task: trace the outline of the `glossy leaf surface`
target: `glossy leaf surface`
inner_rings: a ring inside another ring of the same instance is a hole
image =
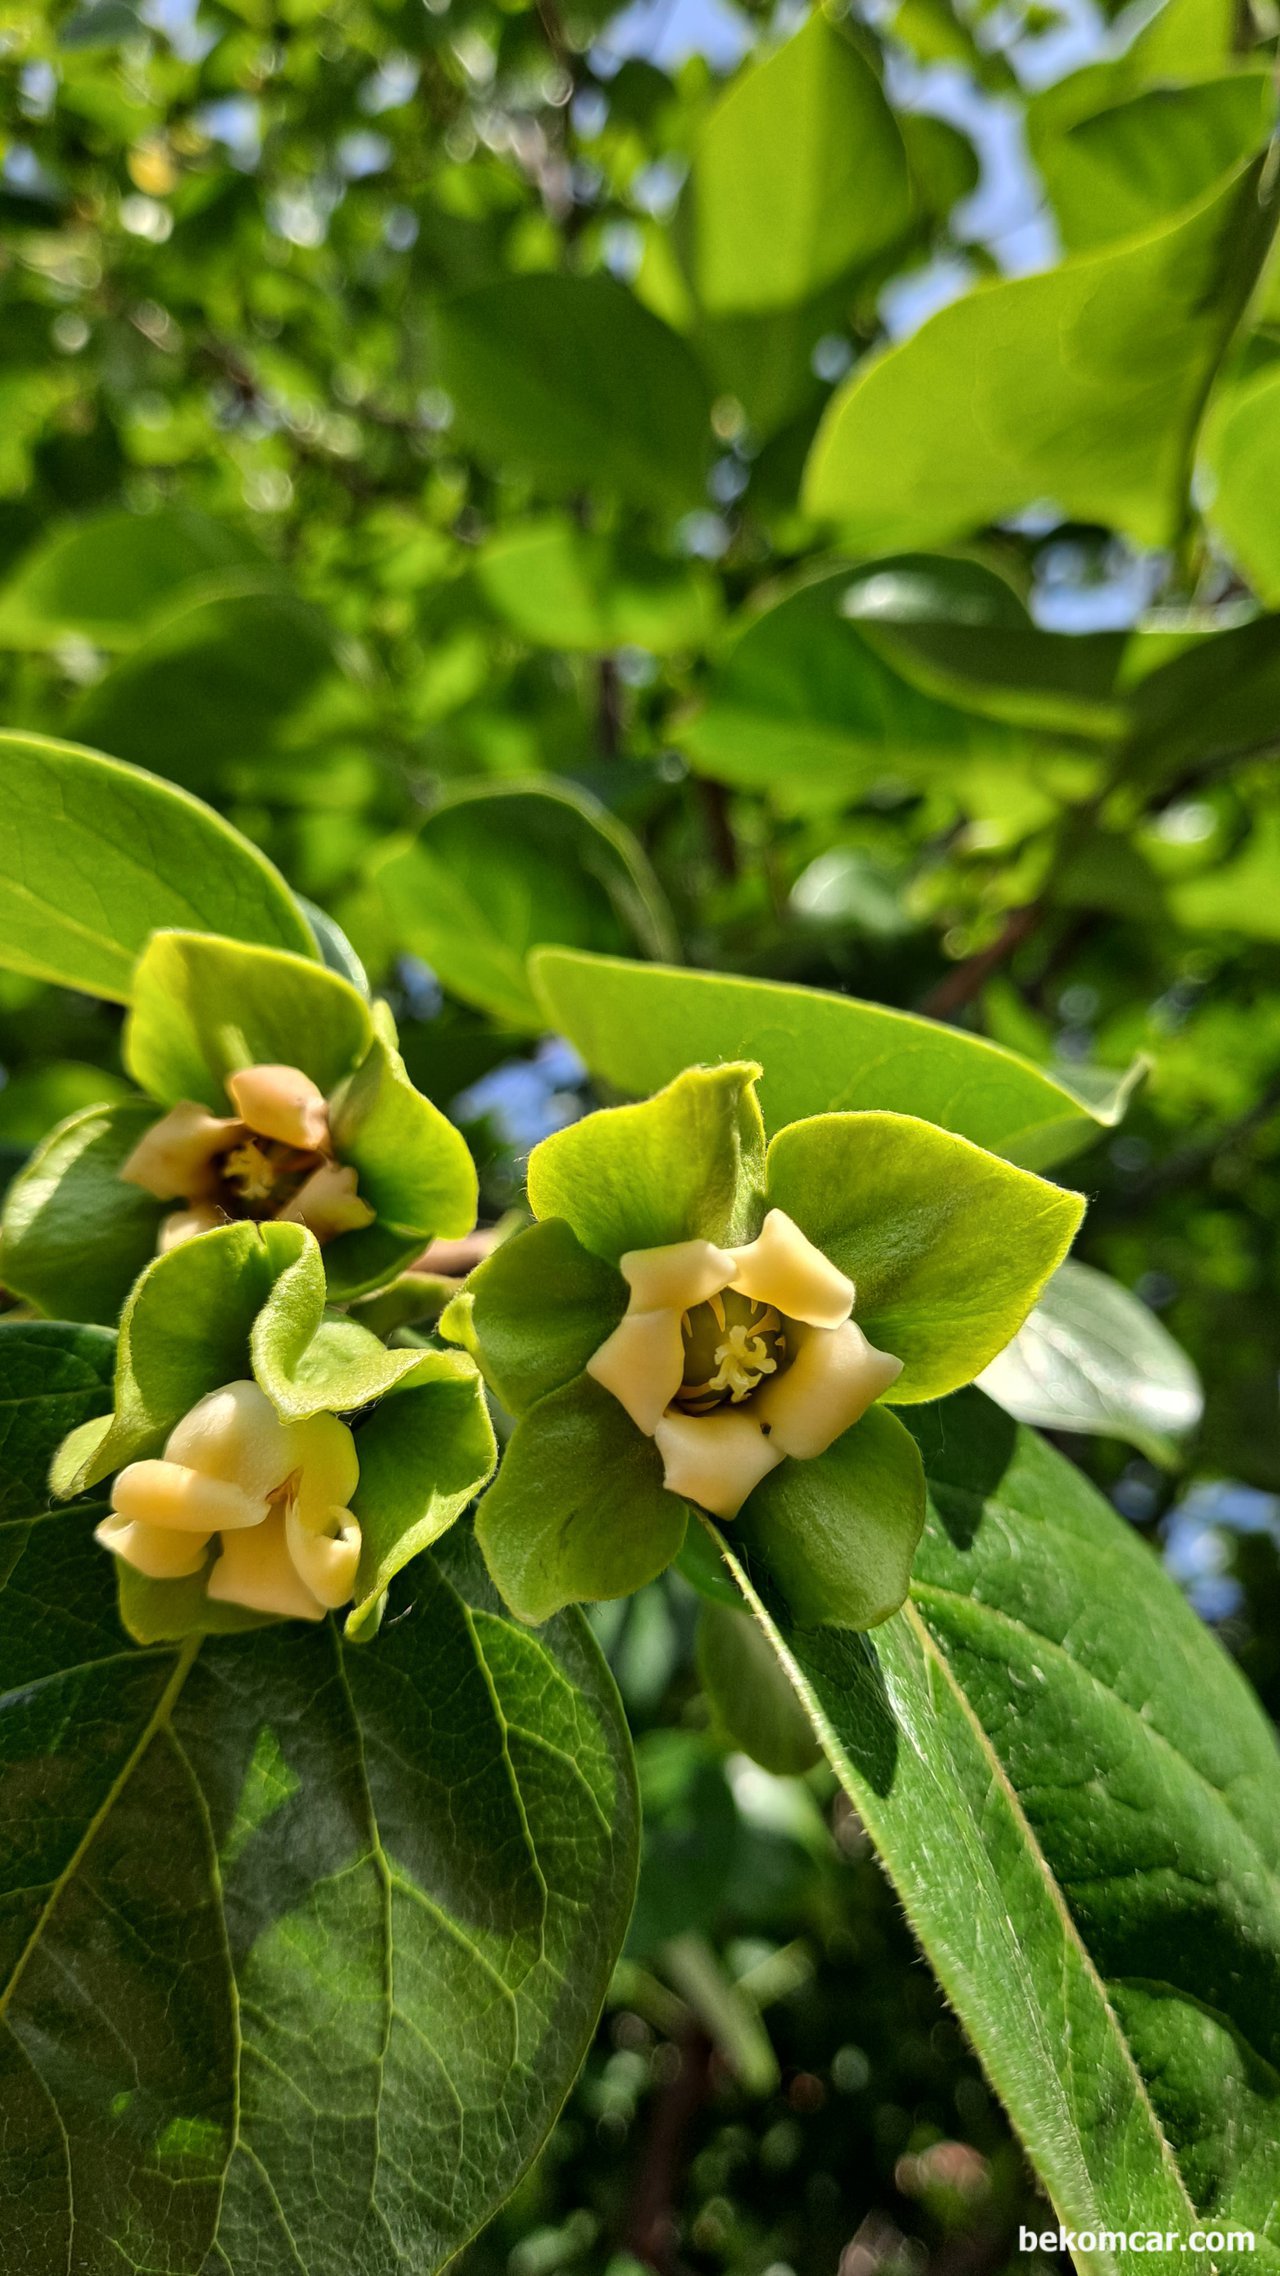
[[[1068,1463],[972,1393],[918,1419],[932,1508],[906,1609],[866,1639],[793,1627],[771,1616],[742,1576],[898,1889],[911,1922],[1023,2137],[1062,2220],[1075,2229],[1169,2231],[1180,2241],[1201,2224],[1255,2230],[1258,2256],[1156,2249],[1147,2264],[1166,2269],[1272,2267],[1280,2257],[1273,2161],[1280,2027],[1280,1763],[1273,1734],[1244,1683],[1150,1554]],[[1126,2262],[1102,2241],[1086,2265],[1111,2272]]]
[[[1200,1419],[1204,1399],[1195,1367],[1159,1320],[1139,1298],[1109,1276],[1073,1259],[1060,1266],[1011,1344],[987,1368],[980,1380],[987,1393],[1019,1420],[1044,1428],[1117,1437],[1136,1445],[1158,1463],[1176,1465],[1185,1441]]]
[[[1119,1119],[1140,1069],[1105,1085],[1089,1101],[1073,1088],[1073,1077],[1054,1075],[982,1039],[908,1014],[818,991],[721,975],[631,965],[608,958],[544,951],[532,961],[535,981],[554,1025],[576,1045],[593,1073],[634,1094],[656,1089],[691,1061],[716,1062],[757,1055],[764,1066],[759,1095],[769,1128],[841,1108],[876,1108],[918,1115],[1025,1166],[1042,1169],[1071,1156]]]
[[[188,927],[315,956],[314,941],[296,902],[278,873],[250,844],[209,808],[168,783],[87,750],[39,736],[2,734],[0,744],[6,823],[0,848],[0,961],[13,969],[123,1002],[128,997],[134,962],[150,931],[163,926]]]
[[[368,1648],[293,1626],[166,1651],[125,1647],[86,1506],[47,1513],[42,1475],[57,1435],[104,1401],[111,1340],[96,1331],[0,1327],[7,1418],[0,1509],[0,1774],[4,1903],[0,1974],[0,2138],[31,2192],[9,2254],[14,2276],[42,2276],[59,2264],[103,2276],[125,2264],[178,2276],[253,2276],[283,2261],[319,2275],[431,2276],[510,2189],[543,2139],[581,2059],[624,1930],[634,1880],[635,1810],[629,1750],[611,1681],[576,1615],[531,1636],[502,1617],[468,1543],[416,1564],[395,1622]]]

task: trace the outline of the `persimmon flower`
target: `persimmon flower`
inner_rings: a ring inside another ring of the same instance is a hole
[[[161,1199],[181,1202],[160,1227],[161,1252],[218,1224],[237,1219],[272,1219],[303,1224],[321,1242],[372,1224],[375,1213],[358,1194],[356,1170],[333,1159],[328,1103],[316,1084],[299,1069],[282,1065],[253,1065],[229,1076],[226,1086],[234,1114],[221,1118],[189,1100],[178,1103],[147,1131],[120,1168],[120,1177]]]
[[[822,1453],[860,1418],[901,1373],[902,1361],[873,1347],[851,1317],[856,1289],[782,1210],[770,1209],[756,1240],[736,1249],[697,1239],[623,1254],[619,1264],[631,1294],[623,1320],[587,1363],[587,1372],[619,1401],[639,1429],[655,1441],[663,1462],[665,1487],[722,1518],[733,1518],[756,1485],[787,1456],[806,1460]]]
[[[361,1529],[348,1506],[360,1475],[352,1431],[327,1412],[299,1423],[283,1424],[258,1384],[246,1379],[231,1383],[201,1399],[168,1436],[162,1458],[132,1462],[119,1472],[112,1487],[111,1513],[96,1529],[98,1543],[144,1574],[157,1579],[189,1578],[208,1570],[206,1592],[209,1599],[279,1616],[316,1620],[352,1599],[361,1549]]]

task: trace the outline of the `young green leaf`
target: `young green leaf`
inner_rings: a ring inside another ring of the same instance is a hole
[[[503,1242],[470,1276],[460,1310],[443,1314],[440,1331],[471,1348],[473,1337],[483,1348],[486,1376],[504,1407],[516,1417],[580,1373],[617,1325],[627,1307],[628,1289],[616,1267],[586,1249],[561,1217],[530,1225]]]
[[[1143,1063],[1086,1098],[1073,1088],[1075,1074],[1049,1073],[997,1044],[917,1016],[827,992],[724,975],[636,965],[606,958],[546,949],[531,962],[534,979],[552,1025],[572,1041],[594,1074],[632,1094],[654,1091],[692,1061],[715,1063],[758,1053],[765,1067],[758,1087],[769,1128],[833,1110],[877,1108],[920,1116],[1027,1167],[1043,1170],[1079,1151],[1121,1118]]]
[[[384,1593],[404,1565],[447,1532],[494,1472],[498,1453],[479,1377],[462,1354],[428,1350],[418,1355],[418,1363],[360,1425],[356,1438],[361,1477],[351,1506],[362,1528],[362,1547],[353,1608],[347,1618],[346,1633],[353,1639],[371,1630]]]
[[[0,738],[6,825],[0,845],[0,964],[114,1001],[128,1001],[135,960],[151,932],[162,927],[185,927],[315,957],[315,943],[294,898],[270,862],[213,811],[172,785],[87,749],[38,736],[3,733]]]
[[[850,39],[819,10],[784,45],[736,78],[708,115],[695,144],[690,179],[677,223],[697,301],[710,316],[771,311],[800,303],[904,236],[913,215],[912,190],[903,138],[874,71]]]
[[[233,581],[236,589],[278,587],[281,572],[237,526],[178,506],[145,513],[115,507],[69,524],[58,525],[22,558],[0,597],[0,646],[51,646],[73,634],[108,650],[134,646],[150,622],[211,589]]]
[[[1170,543],[1185,512],[1189,457],[1209,384],[1256,281],[1274,226],[1274,202],[1264,195],[1261,158],[1239,166],[1172,220],[1111,248],[1074,258],[1046,274],[989,283],[931,317],[914,336],[858,371],[832,401],[806,469],[805,500],[810,512],[840,523],[861,551],[932,544],[963,535],[1049,496],[1069,516],[1117,527],[1149,547]]]
[[[223,770],[250,753],[277,750],[299,714],[337,667],[332,633],[320,613],[287,593],[253,593],[196,600],[163,618],[82,697],[71,717],[77,735],[209,795],[221,787]]]
[[[698,1673],[712,1708],[715,1724],[735,1746],[777,1776],[800,1776],[822,1759],[821,1749],[805,1712],[759,1625],[738,1604],[704,1600],[699,1612],[696,1651]]]
[[[1246,1685],[1143,1545],[1062,1458],[973,1393],[917,1418],[932,1508],[907,1608],[868,1638],[797,1627],[767,1606],[739,1561],[739,1580],[797,1685],[835,1769],[890,1872],[912,1923],[1066,2224],[1099,2236],[1088,2265],[1107,2276],[1128,2266],[1111,2239],[1119,2230],[1174,2232],[1175,2248],[1154,2247],[1153,2267],[1245,2272],[1256,2256],[1187,2251],[1193,2227],[1252,2228],[1261,2245],[1273,2216],[1276,2083],[1280,2061],[1280,1768],[1273,1735]]]

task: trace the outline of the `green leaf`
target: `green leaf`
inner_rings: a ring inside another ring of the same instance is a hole
[[[336,668],[333,640],[322,618],[304,603],[286,595],[261,593],[195,601],[161,620],[82,697],[71,718],[78,737],[202,791],[216,788],[227,765],[279,748],[308,700]]]
[[[1050,1429],[1125,1439],[1161,1465],[1177,1468],[1187,1439],[1200,1421],[1204,1400],[1195,1366],[1145,1304],[1108,1275],[1070,1259],[1058,1268],[1012,1342],[983,1372],[980,1386],[1016,1419]]]
[[[640,1433],[613,1395],[584,1375],[545,1396],[519,1420],[504,1453],[498,1476],[480,1503],[475,1530],[490,1573],[505,1602],[522,1621],[540,1623],[568,1604],[629,1595],[662,1572],[680,1551],[688,1521],[687,1504],[662,1486],[662,1461],[652,1441]]]
[[[634,835],[594,798],[567,784],[479,786],[456,793],[434,810],[409,842],[393,841],[372,874],[393,937],[401,947],[425,959],[451,993],[517,1030],[538,1032],[542,1017],[525,972],[528,952],[543,944],[622,950],[637,945],[647,956],[677,954],[673,923],[660,885]]]
[[[104,1558],[83,1505],[49,1516],[41,1485],[51,1443],[104,1398],[109,1339],[88,1330],[0,1325],[6,1438],[0,1450],[0,1659],[9,1686],[0,1699],[0,2086],[6,2183],[20,2159],[24,2265],[106,2271],[129,2264],[168,2276],[300,2261],[317,2276],[435,2276],[507,2196],[543,2142],[586,2050],[627,1924],[635,1882],[637,1815],[630,1747],[614,1688],[581,1617],[569,1613],[534,1636],[505,1621],[470,1544],[457,1536],[415,1564],[411,1594],[372,1647],[345,1649],[333,1627],[286,1626],[173,1650],[122,1651]]]
[[[1275,99],[1268,72],[1241,70],[1185,88],[1155,87],[1073,123],[1062,134],[1037,136],[1035,153],[1067,251],[1084,251],[1145,230],[1200,197],[1264,143],[1275,119]]]
[[[523,1229],[504,1242],[471,1274],[463,1302],[469,1307],[467,1337],[482,1354],[485,1374],[502,1405],[516,1417],[578,1374],[617,1325],[627,1305],[627,1286],[614,1267],[582,1246],[564,1219],[552,1217]],[[441,1330],[447,1335],[455,1332],[446,1313]]]
[[[0,1093],[0,1144],[32,1149],[43,1143],[53,1126],[91,1108],[117,1104],[133,1095],[127,1081],[113,1071],[82,1060],[68,1059],[41,1059],[31,1064],[6,1070],[7,1078]]]
[[[476,1171],[465,1142],[447,1118],[410,1083],[398,1053],[377,1035],[360,1065],[340,1088],[332,1104],[331,1127],[337,1158],[357,1169],[359,1194],[377,1212],[377,1224],[339,1236],[327,1245],[324,1262],[331,1295],[344,1300],[387,1279],[435,1237],[458,1238],[470,1232],[475,1223],[478,1193]]]
[[[799,1629],[765,1606],[740,1566],[740,1578],[809,1708],[830,1759],[892,1876],[909,1918],[1064,2222],[1079,2231],[1173,2230],[1184,2243],[1199,2222],[1253,2228],[1270,2266],[1280,2031],[1280,1769],[1273,1734],[1247,1686],[1150,1554],[1071,1465],[974,1394],[917,1418],[932,1507],[907,1608],[868,1638]],[[1255,2258],[1183,2251],[1152,2264],[1242,2272]],[[1104,2240],[1087,2257],[1098,2276],[1120,2276],[1128,2261]]]
[[[120,1179],[120,1167],[156,1116],[149,1101],[132,1099],[85,1110],[55,1128],[6,1190],[0,1238],[0,1266],[6,1286],[53,1318],[113,1325],[135,1279],[155,1254],[159,1228],[168,1205]]]
[[[370,1630],[385,1590],[409,1561],[438,1540],[452,1525],[491,1477],[497,1463],[497,1449],[480,1380],[470,1363],[460,1353],[433,1351],[420,1354],[417,1367],[359,1426],[356,1442],[361,1477],[351,1506],[362,1527],[362,1548],[353,1608],[346,1621],[346,1633],[354,1638]]]
[[[1265,606],[1274,607],[1280,600],[1280,536],[1270,504],[1280,472],[1280,372],[1273,363],[1229,391],[1208,424],[1204,457],[1210,487],[1205,509],[1210,524]]]
[[[135,958],[152,931],[163,926],[187,927],[314,956],[310,931],[281,877],[259,852],[209,808],[174,787],[91,751],[37,736],[0,733],[0,767],[5,785],[6,823],[0,855],[0,962],[12,969],[114,1000],[127,1001]]]
[[[327,1094],[362,1060],[374,1037],[369,1008],[353,987],[317,963],[277,951],[253,949],[183,931],[167,931],[153,937],[137,965],[124,1047],[126,1063],[143,1090],[166,1105],[189,1099],[221,1115],[230,1111],[225,1078],[244,1066],[282,1063],[300,1068]]]
[[[536,275],[508,277],[448,302],[437,314],[437,378],[454,402],[456,437],[487,462],[528,475],[544,491],[561,495],[585,486],[667,514],[700,504],[711,441],[708,393],[697,364],[684,342],[621,286],[604,276]]]
[[[1252,160],[1171,221],[1116,247],[1068,260],[1050,273],[985,284],[930,318],[914,336],[861,368],[837,394],[822,424],[805,474],[807,510],[842,523],[849,541],[868,551],[945,542],[1050,497],[1069,518],[1103,522],[1152,547],[1170,543],[1185,513],[1190,452],[1209,384],[1255,282],[1273,227],[1274,207],[1262,198],[1261,162]]]
[[[626,1252],[697,1238],[726,1242],[753,1237],[764,1170],[764,1135],[754,1085],[759,1068],[746,1061],[715,1070],[688,1068],[656,1096],[639,1104],[601,1110],[539,1142],[528,1164],[528,1199],[536,1217],[563,1218],[584,1247],[613,1264]]]
[[[754,1489],[729,1534],[753,1568],[760,1562],[781,1590],[793,1620],[801,1627],[829,1625],[861,1630],[877,1626],[901,1609],[925,1518],[925,1488],[918,1450],[909,1432],[895,1416],[876,1405],[819,1457],[785,1461]]]
[[[1177,923],[1191,931],[1223,932],[1261,941],[1280,941],[1280,811],[1264,808],[1253,813],[1248,836],[1236,856],[1169,886],[1167,898]]]
[[[689,1062],[720,1063],[758,1052],[765,1065],[759,1092],[769,1128],[850,1106],[914,1114],[1030,1168],[1044,1169],[1077,1153],[1120,1120],[1143,1065],[1087,1098],[1074,1088],[1080,1071],[1052,1075],[1000,1046],[908,1013],[814,990],[723,975],[649,967],[551,950],[533,958],[532,973],[551,1023],[575,1045],[594,1075],[635,1094],[655,1090]]]
[[[256,583],[264,587],[279,582],[279,574],[264,554],[234,526],[177,506],[142,514],[116,507],[67,525],[57,525],[24,556],[0,594],[0,646],[49,646],[74,634],[106,649],[126,648],[138,640],[151,621],[190,600],[212,585]]]
[[[902,135],[873,70],[849,38],[819,11],[781,47],[740,75],[711,110],[695,142],[690,179],[680,214],[692,283],[702,308],[712,315],[787,309],[889,247],[905,233],[912,217],[912,190]]]
[[[811,1726],[767,1639],[749,1615],[731,1603],[704,1602],[700,1608],[696,1647],[698,1673],[717,1724],[732,1744],[777,1776],[801,1776],[823,1757]]]
[[[658,655],[703,647],[715,632],[719,613],[717,588],[697,565],[670,561],[597,532],[585,531],[567,517],[548,515],[502,527],[485,543],[474,572],[485,598],[522,639],[549,648],[600,654],[630,645]]]
[[[1148,789],[1178,778],[1189,765],[1270,748],[1275,740],[1276,705],[1280,698],[1280,615],[1271,615],[1229,627],[1181,652],[1143,677],[1134,694],[1135,724],[1128,767],[1131,777]]]
[[[767,1202],[789,1214],[820,1250],[855,1282],[854,1318],[874,1345],[903,1360],[903,1372],[886,1395],[896,1403],[936,1399],[970,1381],[1010,1340],[1069,1247],[1083,1213],[1084,1200],[924,1120],[869,1112],[819,1116],[790,1125],[775,1136],[769,1147]]]
[[[975,563],[920,555],[834,571],[804,583],[748,619],[726,657],[713,669],[703,703],[676,725],[677,739],[699,769],[735,786],[765,791],[778,806],[808,809],[840,804],[866,783],[887,777],[930,780],[972,756],[1016,755],[1023,743],[1006,728],[976,718],[938,690],[921,686],[877,636],[890,625],[930,621],[1032,634],[1024,609],[1003,581]]]

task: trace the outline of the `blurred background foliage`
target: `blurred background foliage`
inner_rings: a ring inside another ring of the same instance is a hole
[[[0,0],[0,664],[7,724],[75,739],[153,769],[217,804],[343,925],[400,1017],[412,1076],[464,1124],[481,1160],[487,1218],[515,1200],[527,1146],[584,1103],[582,1068],[544,1026],[523,960],[543,940],[804,982],[950,1018],[1081,1078],[1150,1061],[1130,1115],[1073,1166],[1092,1201],[1080,1254],[1134,1291],[1193,1357],[1207,1394],[1198,1437],[1063,1440],[1159,1551],[1280,1712],[1280,1217],[1280,286],[1266,248],[1277,19],[1271,1],[875,0],[849,14],[719,0],[365,0]],[[852,1820],[777,1703],[751,1763],[717,1725],[715,1690],[755,1685],[677,1576],[599,1618],[639,1739],[650,1836],[640,1908],[596,2051],[545,2157],[468,2259],[475,2276],[653,2266],[739,2276],[1004,2269],[1045,2208]],[[12,1168],[55,1119],[122,1086],[111,1008],[0,975],[0,1149]]]

